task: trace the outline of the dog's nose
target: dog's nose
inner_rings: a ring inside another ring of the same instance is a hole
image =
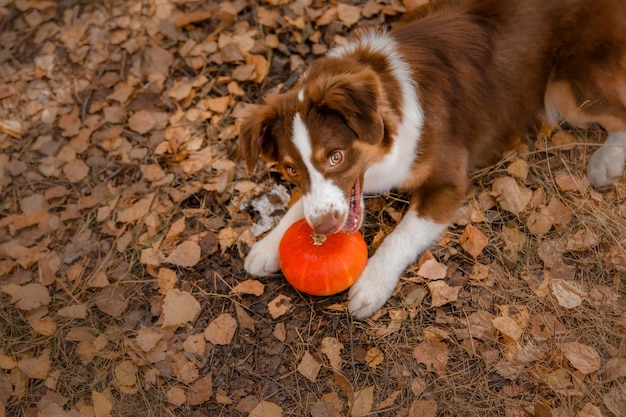
[[[316,223],[312,226],[316,233],[326,235],[334,233],[338,231],[340,226],[339,221],[333,213],[330,213],[325,215]]]

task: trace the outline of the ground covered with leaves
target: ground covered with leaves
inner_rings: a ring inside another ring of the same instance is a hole
[[[106,417],[111,416],[481,416],[625,416],[626,393],[626,179],[604,193],[591,189],[583,171],[603,132],[544,129],[534,138],[522,138],[520,147],[475,176],[476,190],[440,242],[405,272],[390,302],[370,319],[356,322],[346,313],[346,294],[319,298],[296,293],[282,277],[255,279],[243,272],[243,258],[252,245],[284,213],[293,192],[269,165],[247,174],[234,155],[241,116],[267,92],[288,89],[306,64],[362,27],[385,27],[401,15],[406,5],[396,0],[323,2],[319,0],[206,1],[186,0],[108,0],[100,1],[0,0],[0,416]],[[402,194],[369,197],[364,234],[373,251],[407,207]]]

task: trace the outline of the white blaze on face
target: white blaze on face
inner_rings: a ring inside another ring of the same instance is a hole
[[[334,212],[339,221],[339,226],[342,227],[347,217],[349,209],[348,202],[341,189],[334,183],[330,180],[325,178],[320,171],[316,169],[312,162],[312,150],[311,141],[308,130],[301,118],[300,114],[296,113],[293,123],[293,135],[292,139],[301,156],[309,174],[310,182],[310,189],[302,196],[304,211],[304,215],[308,223],[313,227],[320,222],[323,217]]]

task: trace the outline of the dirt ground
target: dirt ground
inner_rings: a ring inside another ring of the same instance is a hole
[[[316,298],[298,293],[280,276],[256,279],[243,271],[243,259],[251,246],[286,209],[293,191],[269,165],[249,174],[235,157],[240,117],[267,92],[288,89],[306,64],[362,27],[387,27],[406,10],[401,0],[336,1],[304,0],[221,1],[171,0],[0,0],[0,417],[213,416],[397,416],[618,417],[626,415],[626,181],[602,192],[591,189],[584,175],[585,164],[604,132],[544,128],[496,164],[476,173],[474,193],[437,245],[406,271],[391,300],[369,320],[356,321],[345,311],[346,294]],[[400,218],[406,204],[400,193],[369,197],[364,235],[372,251]]]

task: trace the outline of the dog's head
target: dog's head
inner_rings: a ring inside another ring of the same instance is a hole
[[[347,59],[327,57],[316,61],[291,90],[283,94],[267,96],[264,104],[249,114],[242,124],[240,148],[249,170],[254,169],[260,157],[270,162],[276,162],[286,177],[297,185],[302,192],[305,217],[309,224],[319,233],[328,234],[343,230],[348,232],[356,230],[362,225],[363,199],[362,195],[364,174],[370,164],[381,157],[385,129],[381,107],[384,100],[378,75],[369,68]]]

